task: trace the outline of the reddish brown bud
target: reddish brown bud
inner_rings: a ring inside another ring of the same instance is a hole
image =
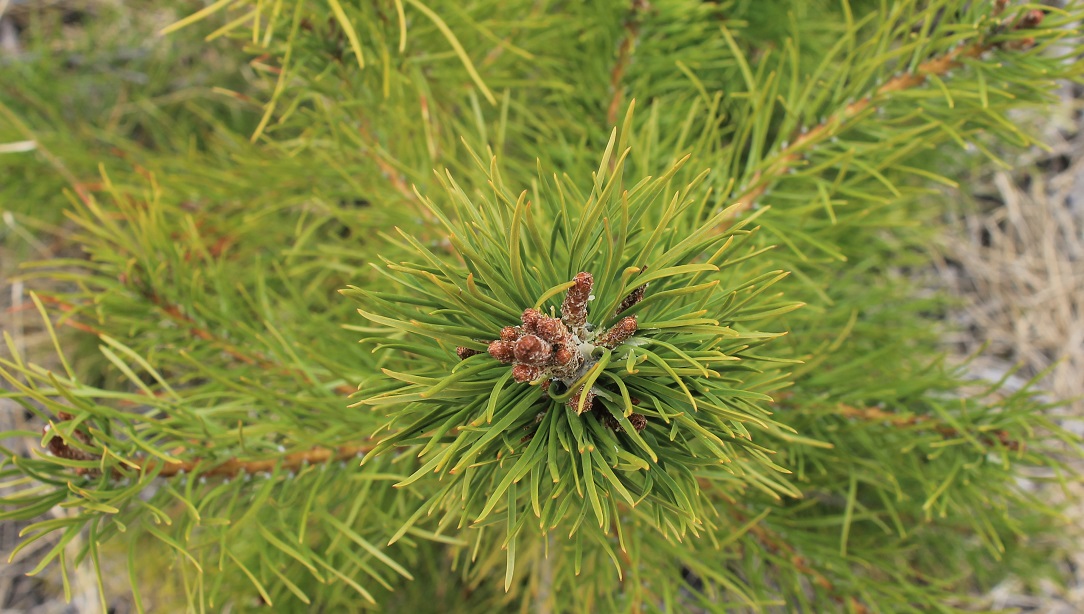
[[[82,461],[97,460],[94,456],[81,450],[71,447],[58,435],[48,441],[47,447],[48,451],[54,456],[71,460],[78,460]]]
[[[519,334],[515,327],[508,326],[501,329],[499,337],[503,341],[513,341],[518,338]]]
[[[603,424],[608,428],[616,432],[621,432],[624,430],[621,426],[619,421],[611,414],[607,414],[603,419]]]
[[[575,358],[576,352],[566,346],[562,345],[556,350],[554,357],[554,362],[560,366],[565,366]]]
[[[541,376],[542,372],[538,367],[522,364],[515,364],[512,369],[512,376],[515,381],[522,383],[529,382],[534,380]]]
[[[514,343],[507,341],[503,341],[500,340],[491,342],[488,348],[488,353],[494,358],[504,363],[512,363],[515,359]]]
[[[627,418],[637,432],[643,431],[647,425],[647,419],[644,415],[634,413]],[[624,432],[624,428],[621,426],[620,421],[613,416],[608,414],[603,420],[605,426],[616,432]]]
[[[615,316],[625,311],[638,303],[643,299],[648,284],[644,284],[637,287],[624,298],[615,311]]]
[[[574,285],[568,289],[561,309],[563,322],[572,330],[585,327],[587,315],[587,305],[593,285],[593,276],[587,272],[579,272],[574,279]]]
[[[1015,26],[1015,29],[1030,29],[1038,27],[1044,19],[1045,15],[1043,11],[1038,9],[1033,9],[1026,12],[1020,19]]]
[[[51,454],[57,457],[72,460],[96,460],[96,457],[84,451],[71,447],[59,434],[56,434],[47,442],[46,447]],[[71,436],[84,444],[90,444],[90,436],[78,429],[72,431]],[[62,422],[70,420],[74,418],[72,414],[62,411],[58,412],[58,421]],[[43,435],[52,430],[52,425],[47,424],[43,429]],[[86,469],[78,469],[77,473],[83,473]]]
[[[514,355],[517,362],[529,365],[534,365],[539,366],[551,363],[552,353],[552,345],[535,335],[527,334],[516,341],[514,347]]]
[[[456,349],[456,353],[458,357],[462,360],[481,353],[480,351],[462,346],[458,346]]]
[[[544,316],[537,309],[529,308],[523,311],[521,318],[523,324],[523,328],[526,333],[533,334],[536,330],[537,322]]]
[[[567,403],[570,408],[576,411],[577,415],[581,415],[593,409],[593,402],[597,394],[590,390],[584,391],[582,387],[581,387],[580,391],[572,396]],[[583,404],[581,410],[580,403],[581,397],[583,397]]]
[[[568,292],[574,292],[584,299],[588,296],[593,285],[593,275],[588,272],[579,272],[574,278],[575,285]]]
[[[559,343],[570,337],[570,332],[559,319],[546,316],[542,316],[538,320],[535,327],[537,335],[542,338],[551,343]]]
[[[637,321],[635,316],[630,316],[622,319],[616,323],[596,340],[596,345],[612,349],[632,336],[637,330]]]
[[[1020,442],[1012,439],[1006,431],[1001,430],[997,432],[996,436],[999,443],[1011,451],[1018,451],[1021,446]]]
[[[568,344],[562,344],[554,354],[555,374],[560,377],[571,377],[583,365],[584,359],[576,347]]]

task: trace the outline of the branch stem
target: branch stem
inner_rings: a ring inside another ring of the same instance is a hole
[[[294,472],[307,464],[315,464],[340,461],[361,456],[369,452],[375,446],[371,445],[347,445],[333,448],[316,447],[300,452],[296,452],[273,458],[247,461],[234,458],[199,472],[200,476],[231,477],[241,474],[251,475],[263,472],[269,472],[277,468]],[[192,473],[203,465],[204,461],[198,459],[189,461],[163,463],[157,477],[170,477],[183,473]],[[145,459],[134,463],[144,470],[149,471],[157,469],[159,463],[158,459]]]
[[[618,58],[611,71],[610,84],[611,97],[607,108],[606,125],[611,126],[615,125],[624,99],[624,90],[622,86],[622,81],[631,59],[632,52],[639,37],[640,29],[640,14],[651,7],[646,0],[633,0],[625,24],[625,33],[618,48]]]
[[[787,173],[803,157],[805,150],[833,136],[844,123],[889,98],[892,94],[908,90],[922,85],[931,77],[940,77],[963,65],[965,60],[977,58],[988,51],[1000,47],[996,42],[990,42],[984,37],[977,42],[959,46],[944,54],[919,64],[914,71],[896,76],[880,86],[871,94],[847,105],[821,123],[801,133],[780,151],[775,160],[763,171],[757,171],[743,193],[733,201],[740,204],[720,226],[720,230],[725,230],[733,220],[750,210],[767,189]]]

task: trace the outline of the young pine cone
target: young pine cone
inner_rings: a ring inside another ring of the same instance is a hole
[[[481,353],[480,351],[465,347],[459,345],[456,349],[456,353],[458,357],[462,360]]]
[[[515,359],[514,343],[510,341],[499,340],[491,342],[488,348],[488,353],[494,358],[503,363],[512,363]]]
[[[512,376],[515,381],[521,383],[531,382],[541,376],[542,371],[539,367],[522,364],[515,364],[512,369]]]
[[[635,316],[629,316],[622,319],[616,323],[596,340],[596,345],[612,349],[632,336],[637,331],[637,321]]]
[[[570,398],[567,403],[570,408],[576,411],[577,415],[581,415],[592,410],[593,408],[593,401],[597,395],[589,389],[585,391],[581,386],[579,391]],[[580,398],[585,396],[582,409],[580,407]]]
[[[644,284],[637,287],[624,298],[615,311],[615,315],[620,314],[638,303],[643,299],[648,284]]]
[[[563,321],[567,327],[573,330],[581,329],[586,325],[587,311],[587,305],[593,285],[593,276],[587,272],[579,272],[574,279],[574,285],[568,289],[561,309]]]
[[[551,362],[552,354],[552,345],[534,334],[527,334],[516,341],[514,347],[514,355],[516,362],[526,365],[539,366],[547,365]]]

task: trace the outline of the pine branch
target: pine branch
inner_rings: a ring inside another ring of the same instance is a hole
[[[137,291],[164,314],[187,331],[193,337],[210,343],[236,360],[245,364],[284,374],[299,375],[315,384],[310,375],[300,370],[287,368],[258,353],[246,353],[220,336],[201,326],[192,318],[184,313],[180,306],[169,302],[149,288],[138,288]],[[73,318],[65,318],[64,323],[72,328],[101,337],[106,335],[105,331]],[[39,296],[44,303],[49,303],[68,313],[79,310],[76,306],[53,295],[43,294]],[[356,390],[353,386],[342,384],[333,388],[338,394],[347,395],[353,394]],[[123,283],[130,285],[127,279],[122,279]]]
[[[169,477],[186,473],[190,474],[199,471],[199,475],[210,477],[233,477],[240,474],[248,474],[253,475],[270,471],[277,468],[286,471],[296,471],[304,466],[345,460],[363,457],[375,446],[367,445],[339,446],[333,449],[317,447],[304,451],[287,454],[276,458],[256,460],[243,460],[235,458],[203,469],[204,460],[196,459],[178,463],[170,462],[163,463],[158,471],[158,462],[153,459],[131,461],[141,471],[156,472],[158,477]]]
[[[199,458],[177,462],[163,461],[152,458],[123,460],[123,465],[140,473],[154,473],[159,479],[198,472],[201,477],[234,477],[240,474],[254,475],[276,469],[295,472],[304,466],[364,457],[375,446],[371,444],[341,445],[334,448],[317,447],[272,458],[253,460],[234,458],[208,465],[206,461]],[[102,457],[71,446],[55,435],[46,444],[48,451],[55,456],[72,460],[100,462]],[[77,427],[71,434],[85,446],[94,446],[93,437]],[[96,475],[99,471],[86,467],[75,467],[74,472],[78,475]],[[64,422],[75,418],[72,414],[62,412],[58,414],[59,421]],[[122,475],[119,469],[114,469],[113,476],[118,478]],[[47,434],[53,428],[47,424],[43,431]],[[172,455],[182,454],[185,450],[173,450]]]
[[[771,186],[782,178],[799,162],[810,149],[832,137],[851,119],[887,100],[894,94],[918,87],[926,83],[929,78],[945,76],[953,70],[964,66],[966,60],[979,58],[988,52],[998,49],[1015,50],[1025,49],[1033,45],[1033,40],[1003,42],[990,39],[1010,26],[1007,21],[1002,21],[981,36],[979,41],[956,47],[944,54],[921,63],[913,71],[893,77],[875,90],[872,94],[848,104],[844,108],[812,128],[804,129],[779,151],[774,160],[766,169],[754,173],[744,192],[732,200],[735,205],[722,228],[754,207],[759,199]],[[1042,22],[1044,14],[1038,10],[1031,10],[1018,17],[1012,26],[1012,30],[1027,30],[1035,28]]]
[[[632,58],[632,54],[640,35],[641,15],[652,9],[648,0],[632,0],[624,26],[625,32],[619,45],[617,61],[611,70],[609,85],[611,93],[610,101],[607,107],[606,120],[606,126],[612,126],[617,124],[618,116],[624,102],[624,88],[622,82]]]
[[[85,534],[95,563],[101,546],[148,543],[149,575],[170,561],[191,609],[245,609],[257,602],[285,610],[356,610],[359,597],[396,612],[462,597],[473,610],[634,611],[776,607],[811,611],[942,610],[976,575],[1006,572],[1040,551],[1020,537],[1049,529],[1055,512],[1018,484],[1032,466],[1065,474],[1054,437],[1074,442],[1027,396],[958,395],[959,374],[925,359],[938,348],[929,304],[886,270],[923,266],[931,226],[917,216],[935,208],[911,196],[947,171],[932,163],[934,147],[979,136],[1017,138],[1011,110],[1042,99],[1052,80],[1074,72],[1040,52],[1060,39],[1054,9],[1032,51],[995,70],[984,56],[1029,48],[1036,12],[1004,20],[1008,3],[958,0],[844,3],[216,2],[179,25],[222,17],[220,52],[254,56],[227,112],[193,102],[200,129],[178,122],[186,109],[160,107],[148,114],[137,96],[105,126],[58,131],[41,162],[0,192],[40,191],[41,170],[76,178],[102,155],[79,144],[80,134],[113,144],[133,155],[99,184],[74,188],[109,192],[102,204],[80,191],[77,240],[91,260],[56,260],[38,268],[71,290],[54,290],[49,303],[101,344],[69,344],[44,321],[64,365],[62,373],[13,346],[12,358],[0,358],[3,395],[50,424],[44,437],[52,456],[3,450],[0,477],[15,493],[1,499],[0,517],[31,520],[60,504],[66,517],[39,521],[27,536]],[[363,337],[361,348],[342,336],[350,307],[331,294],[346,282],[366,321],[345,326]],[[613,125],[630,98],[643,101],[601,151],[607,132],[590,119],[592,108]],[[767,191],[785,208],[746,214]],[[501,91],[500,105],[480,105],[477,89]],[[349,472],[331,464],[364,455]],[[878,83],[896,65],[915,69]],[[355,408],[342,398],[361,381]],[[738,203],[720,213],[734,184]]]
[[[794,547],[783,538],[766,527],[761,523],[756,523],[750,527],[748,531],[761,545],[767,552],[783,556],[788,562],[792,564],[798,573],[810,578],[812,582],[829,593],[834,593],[836,589],[832,582],[814,568],[808,559],[797,551]],[[747,522],[746,518],[739,513],[735,513],[735,518],[740,522]]]
[[[942,424],[936,424],[935,419],[930,416],[917,415],[905,416],[885,411],[876,407],[859,408],[844,404],[838,404],[838,408],[841,416],[872,422],[886,423],[896,427],[919,426],[927,426],[941,435],[946,439],[954,439],[965,435],[956,428]],[[1022,450],[1025,445],[1019,441],[1014,440],[1006,430],[1000,429],[989,433],[983,431],[978,439],[985,447],[1000,446],[1014,452]]]
[[[368,156],[378,167],[382,176],[386,178],[395,190],[406,200],[418,208],[424,214],[430,214],[420,203],[416,194],[397,169],[375,151],[376,141],[368,129],[366,125],[360,125],[357,130],[369,145],[366,152]]]

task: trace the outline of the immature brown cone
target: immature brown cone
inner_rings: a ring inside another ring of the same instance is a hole
[[[544,317],[537,309],[529,308],[525,309],[521,317],[524,331],[532,334],[536,332],[536,327],[540,319]]]
[[[1031,29],[1040,25],[1046,14],[1041,10],[1037,9],[1033,9],[1026,12],[1016,24],[1014,29]]]
[[[569,399],[567,403],[570,408],[576,411],[577,415],[581,415],[593,409],[593,401],[597,395],[589,389],[584,391],[582,385],[580,390]],[[580,396],[585,397],[582,409],[580,407]]]
[[[634,413],[629,416],[629,421],[635,430],[639,432],[645,429],[647,425],[647,419],[644,415]],[[603,420],[605,426],[616,432],[625,432],[619,421],[614,416],[607,414]]]
[[[527,334],[516,341],[514,352],[516,362],[524,364],[538,366],[549,364],[552,360],[552,345],[535,335]]]
[[[535,326],[537,335],[543,339],[551,343],[559,343],[565,340],[570,336],[570,332],[559,319],[546,316],[541,316],[537,321]]]
[[[622,313],[638,303],[643,299],[648,284],[643,284],[634,289],[624,298],[615,311],[615,315]]]
[[[490,343],[488,349],[488,353],[494,358],[504,363],[511,363],[515,361],[514,344],[510,341],[504,341],[498,340]]]
[[[553,372],[560,377],[571,377],[582,365],[585,360],[578,350],[565,344],[559,346],[554,354],[554,362],[556,367]]]
[[[602,420],[604,426],[616,432],[621,432],[624,430],[621,426],[619,421],[612,415],[607,413]]]
[[[71,447],[60,435],[54,435],[46,445],[48,451],[54,456],[71,460],[85,461],[98,459],[99,458],[87,452]],[[76,428],[71,434],[74,438],[85,444],[90,444],[90,435]],[[75,418],[72,414],[61,411],[58,415],[58,420],[63,422]],[[76,473],[83,474],[94,470],[83,468],[77,468]],[[52,425],[47,424],[43,429],[43,435],[47,433],[52,429]]]
[[[615,347],[629,338],[637,331],[637,321],[635,316],[629,316],[622,319],[615,324],[597,339],[596,345],[611,349]]]
[[[579,272],[574,279],[574,285],[568,289],[561,309],[563,322],[571,329],[575,330],[585,327],[587,315],[587,305],[593,285],[593,276],[587,272]]]
[[[512,369],[512,376],[514,380],[520,383],[524,383],[532,381],[541,376],[542,372],[540,368],[524,364],[515,364]]]
[[[480,351],[462,346],[458,346],[456,349],[456,353],[458,357],[462,360],[481,353]]]
[[[501,329],[500,334],[500,340],[505,341],[514,341],[518,338],[519,334],[515,327],[508,326]]]

